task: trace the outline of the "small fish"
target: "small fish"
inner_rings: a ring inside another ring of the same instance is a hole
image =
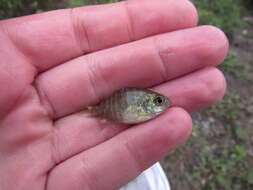
[[[135,88],[129,87],[131,88],[123,88],[115,92],[109,97],[101,102],[97,105],[88,108],[93,116],[98,116],[103,118],[117,123],[128,124],[135,124],[143,122],[151,119],[162,113],[169,108],[171,104],[170,100],[166,97],[160,94],[148,89]]]

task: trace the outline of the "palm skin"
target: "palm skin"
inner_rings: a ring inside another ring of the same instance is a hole
[[[215,103],[224,95],[226,84],[222,73],[213,67],[222,62],[227,52],[228,43],[223,33],[216,28],[210,26],[196,27],[197,19],[196,11],[192,4],[186,0],[175,1],[151,0],[131,0],[114,4],[56,11],[14,19],[0,21],[0,106],[0,189],[13,189],[24,190],[28,189],[45,190],[65,189],[80,190],[110,190],[117,189],[128,182],[185,141],[191,131],[191,119],[187,111],[191,112]],[[145,87],[151,87],[155,90],[166,95],[172,100],[173,106],[166,113],[151,121],[130,128],[109,123],[102,124],[96,119],[79,112],[89,106],[97,103],[117,89],[128,86]]]

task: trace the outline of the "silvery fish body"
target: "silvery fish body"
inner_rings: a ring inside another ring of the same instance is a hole
[[[97,105],[90,108],[92,115],[101,117],[114,122],[126,124],[135,124],[143,122],[151,119],[155,117],[165,111],[171,104],[170,100],[166,97],[162,95],[151,90],[138,88],[122,88],[114,93],[109,97]]]

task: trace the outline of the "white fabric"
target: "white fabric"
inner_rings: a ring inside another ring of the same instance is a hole
[[[146,170],[142,173],[135,179],[123,187],[118,190],[170,190],[170,186],[166,176],[160,164],[158,163],[156,163],[150,168]]]

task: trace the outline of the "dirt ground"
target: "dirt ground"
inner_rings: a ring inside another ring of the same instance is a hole
[[[223,101],[218,105],[208,109],[204,110],[200,113],[193,114],[194,123],[192,136],[188,142],[183,146],[179,148],[172,154],[161,161],[169,179],[173,190],[201,190],[199,189],[217,190],[221,189],[226,190],[253,190],[253,96],[253,17],[245,17],[244,19],[248,24],[245,28],[241,29],[236,32],[236,36],[230,49],[234,57],[235,63],[222,66],[221,69],[224,69],[228,85],[227,93]]]

